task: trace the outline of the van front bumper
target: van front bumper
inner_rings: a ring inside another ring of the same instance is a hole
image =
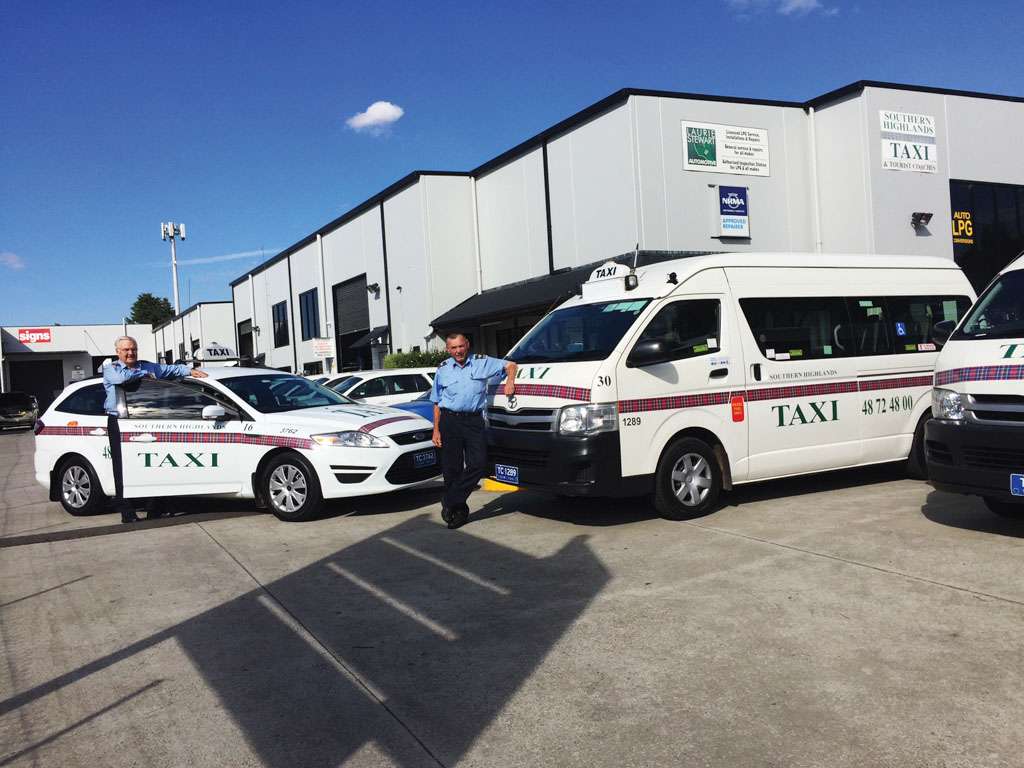
[[[548,432],[537,432],[487,428],[486,433],[488,452],[487,476],[495,477],[495,464],[517,467],[520,487],[544,490],[567,496],[629,496],[641,494],[649,490],[650,476],[622,478],[619,435],[617,431],[600,433],[588,436],[571,436]]]
[[[925,425],[925,452],[929,481],[936,489],[956,493],[985,496],[1000,500],[1024,502],[1024,497],[1011,495],[1011,474],[1024,474],[1024,427],[980,425],[966,420],[962,422],[937,419],[930,419]]]

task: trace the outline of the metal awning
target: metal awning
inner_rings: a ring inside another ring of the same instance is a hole
[[[389,326],[379,326],[372,329],[352,343],[349,348],[357,348],[369,346],[387,346],[389,337]]]

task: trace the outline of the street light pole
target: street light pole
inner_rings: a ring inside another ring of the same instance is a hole
[[[174,310],[176,315],[180,313],[176,252],[176,243],[175,238],[179,236],[182,241],[186,236],[186,229],[184,223],[178,223],[169,222],[165,223],[161,223],[161,232],[162,240],[170,240],[172,269],[172,274],[174,301]]]

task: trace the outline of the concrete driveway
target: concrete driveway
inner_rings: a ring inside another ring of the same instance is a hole
[[[112,514],[76,520],[47,500],[31,476],[32,435],[0,435],[0,766],[661,766],[1019,766],[1024,764],[1024,597],[1022,524],[994,518],[975,500],[940,494],[885,467],[768,484],[734,493],[720,512],[688,524],[661,521],[641,501],[561,503],[530,493],[473,495],[471,524],[453,533],[441,525],[436,489],[335,505],[323,520],[287,525],[238,504],[185,505],[180,516],[122,528]]]

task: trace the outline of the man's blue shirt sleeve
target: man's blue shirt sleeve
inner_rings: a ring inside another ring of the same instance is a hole
[[[128,368],[127,366],[116,368],[112,365],[105,365],[103,368],[103,382],[105,387],[120,385],[136,379],[147,376],[146,371],[141,368]]]
[[[162,379],[174,379],[190,377],[192,368],[188,365],[182,364],[176,365],[156,364],[158,368],[157,378]]]
[[[435,405],[440,403],[440,387],[441,369],[439,368],[435,374],[432,387],[429,398]]]

